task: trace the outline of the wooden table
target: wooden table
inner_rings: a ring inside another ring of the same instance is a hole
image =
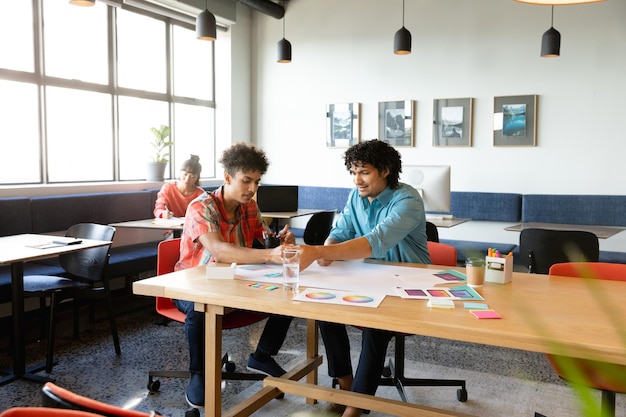
[[[44,364],[27,370],[25,366],[24,306],[23,288],[24,284],[23,266],[24,262],[32,261],[55,256],[62,254],[111,244],[111,241],[106,241],[83,239],[77,244],[57,246],[46,248],[35,248],[30,246],[49,243],[54,241],[68,239],[59,236],[32,234],[22,234],[10,236],[0,237],[0,265],[11,265],[12,314],[15,350],[13,360],[13,369],[8,375],[0,379],[0,385],[22,378],[40,382],[48,382],[49,378],[33,374],[45,368]]]
[[[488,283],[480,290],[486,302],[504,318],[497,320],[477,320],[457,300],[455,309],[428,309],[424,300],[412,300],[389,296],[385,298],[378,308],[371,308],[293,301],[288,291],[262,291],[246,286],[246,280],[205,280],[204,266],[134,282],[135,294],[169,297],[194,301],[198,310],[206,312],[206,416],[221,416],[221,316],[230,308],[293,316],[309,320],[307,359],[302,366],[280,378],[266,377],[263,389],[240,405],[228,411],[226,416],[247,416],[274,398],[279,391],[316,399],[356,406],[400,416],[458,416],[462,414],[317,386],[316,364],[319,360],[314,321],[321,320],[481,344],[597,360],[626,365],[626,339],[620,331],[626,327],[626,305],[623,301],[626,282],[591,280],[520,273],[513,273],[513,282],[505,285]],[[442,269],[435,266],[411,265],[420,268]],[[307,374],[307,382],[296,382]]]
[[[150,218],[152,219],[146,219],[113,223],[109,225],[114,227],[129,228],[154,229],[159,230],[172,230],[175,237],[180,237],[184,224],[184,218],[158,219]]]

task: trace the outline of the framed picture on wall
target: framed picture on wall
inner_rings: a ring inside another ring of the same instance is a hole
[[[327,138],[326,143],[327,147],[336,148],[346,148],[358,143],[360,139],[360,103],[345,103],[343,104],[329,104],[327,107],[326,121],[327,119]]]
[[[527,95],[523,96],[494,97],[494,114],[493,125],[494,135],[493,139],[494,146],[536,146],[537,116],[537,95]]]
[[[457,99],[435,99],[433,103],[433,146],[438,147],[468,147],[472,146],[472,130],[473,102],[473,98],[461,98]]]
[[[410,100],[406,101],[379,102],[379,139],[395,147],[409,147],[414,146],[414,127],[415,101]]]

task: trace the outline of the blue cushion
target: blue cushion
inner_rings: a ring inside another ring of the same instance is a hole
[[[6,236],[32,232],[31,219],[31,208],[30,199],[25,197],[11,197],[0,199],[0,211],[3,219],[10,219],[10,221],[0,221],[0,236]]]
[[[342,211],[347,201],[351,188],[320,187],[310,186],[298,186],[298,208],[330,210]]]
[[[453,191],[451,194],[451,213],[458,218],[469,218],[473,220],[481,220],[507,222],[518,222],[521,218],[521,210],[522,194],[506,193],[472,192]]]
[[[618,226],[626,227],[626,196],[610,195],[529,195],[523,195],[522,204],[522,222],[534,222],[589,225]]]
[[[24,275],[61,275],[65,273],[65,270],[57,263],[44,264],[32,262],[24,263]],[[11,271],[10,266],[0,266],[0,303],[10,302],[12,300],[11,291]]]
[[[159,242],[155,241],[111,248],[110,253],[111,255],[106,273],[109,278],[135,275],[145,271],[156,270],[157,254],[157,247]]]

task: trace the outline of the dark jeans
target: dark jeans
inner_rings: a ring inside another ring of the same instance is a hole
[[[358,366],[351,389],[351,391],[365,394],[374,395],[379,384],[385,361],[387,347],[395,332],[366,328],[362,328],[362,343]],[[352,368],[349,341],[345,325],[325,322],[319,322],[319,328],[325,347],[328,364],[328,369],[330,377],[344,377],[352,374]]]
[[[194,311],[194,302],[179,300],[173,300],[177,308],[182,312],[186,314],[186,318],[184,327],[185,333],[188,342],[190,357],[190,363],[189,368],[191,372],[200,373],[204,373],[205,331],[205,313]],[[277,354],[285,339],[292,317],[270,315],[267,321],[257,346],[256,352],[266,356],[272,356]]]

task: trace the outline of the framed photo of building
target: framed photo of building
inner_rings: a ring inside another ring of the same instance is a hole
[[[360,139],[360,103],[345,103],[343,104],[329,104],[327,107],[327,112],[326,116],[327,124],[326,128],[327,132],[326,146],[332,148],[346,148],[358,143]]]
[[[379,102],[379,139],[395,147],[410,147],[414,146],[414,131],[415,101],[410,100],[406,101]]]
[[[537,95],[528,95],[524,96],[494,97],[494,114],[493,125],[494,135],[493,139],[494,146],[536,146],[537,118]]]
[[[468,147],[472,146],[472,132],[473,102],[473,98],[461,98],[457,99],[435,99],[433,103],[433,146],[438,147]]]

